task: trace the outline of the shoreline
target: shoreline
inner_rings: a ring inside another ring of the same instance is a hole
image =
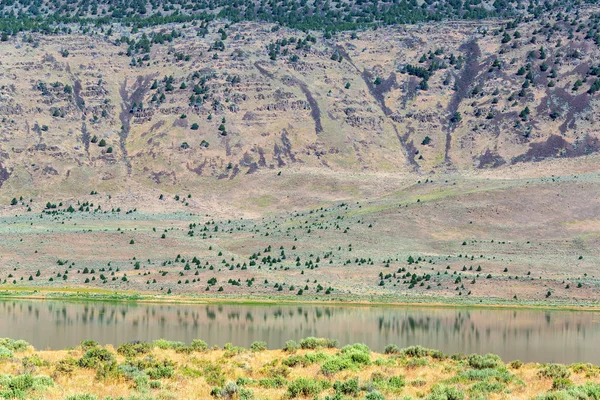
[[[165,295],[148,292],[112,291],[101,289],[90,289],[64,288],[60,289],[50,288],[19,287],[13,288],[0,287],[0,300],[32,300],[104,302],[155,304],[194,305],[223,304],[256,305],[324,305],[343,307],[357,306],[362,307],[406,307],[507,309],[600,312],[600,301],[593,301],[578,303],[547,303],[529,300],[516,301],[508,300],[471,298],[473,299],[459,299],[439,297],[419,297],[415,296],[397,297],[374,296],[370,299],[364,296],[345,298],[324,299],[314,298],[299,299],[288,296],[274,297],[255,295],[228,297],[223,297],[192,295]]]

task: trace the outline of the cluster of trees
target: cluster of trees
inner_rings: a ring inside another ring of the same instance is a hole
[[[294,46],[295,50],[310,50],[311,43],[316,43],[316,38],[309,34],[303,39],[292,37],[288,38],[280,39],[274,42],[270,42],[267,46],[267,52],[271,60],[276,60],[280,55],[284,57],[290,55],[290,46]],[[294,62],[298,60],[297,54],[291,54],[290,61]]]
[[[80,1],[70,3],[27,0],[1,0],[0,5],[0,40],[8,40],[9,36],[24,31],[34,31],[53,34],[70,30],[65,24],[78,24],[83,27],[105,25],[117,22],[136,28],[174,23],[198,22],[202,24],[217,18],[224,18],[233,22],[244,21],[265,21],[295,28],[333,31],[350,30],[380,25],[416,23],[449,19],[479,19],[493,17],[508,17],[524,11],[534,15],[540,15],[563,5],[561,1],[539,3],[531,2],[526,10],[523,4],[515,0],[497,0],[485,7],[481,0],[427,0],[421,3],[414,0],[367,2],[354,0],[346,2],[339,0],[329,2],[317,1],[305,3],[295,1],[275,2],[264,0],[255,1],[245,0],[212,0],[204,2],[173,0],[164,0],[148,2],[140,0],[103,0],[98,2]]]
[[[428,81],[434,75],[437,70],[446,69],[448,68],[448,64],[454,66],[455,69],[460,70],[463,64],[463,56],[456,57],[453,53],[448,56],[443,56],[444,50],[440,48],[422,55],[418,62],[423,66],[407,64],[400,68],[400,72],[413,76],[415,76],[422,79],[419,85],[419,89],[426,90],[429,88]],[[448,77],[444,82],[444,84],[449,84]]]

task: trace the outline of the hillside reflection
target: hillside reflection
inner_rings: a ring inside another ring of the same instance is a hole
[[[189,342],[199,337],[211,344],[223,345],[228,342],[247,347],[255,340],[265,340],[271,348],[283,346],[286,340],[314,336],[336,338],[342,344],[361,342],[380,352],[388,344],[393,343],[403,347],[417,344],[451,353],[496,353],[506,360],[519,359],[526,361],[553,362],[600,362],[600,314],[588,312],[524,310],[470,309],[415,307],[339,307],[329,306],[183,305],[127,304],[5,300],[0,302],[0,337],[24,338],[39,349],[51,348],[55,349],[74,346],[84,339],[93,339],[103,343],[117,344],[133,340],[153,340],[159,338]]]

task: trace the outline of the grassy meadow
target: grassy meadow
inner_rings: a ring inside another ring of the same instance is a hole
[[[445,179],[418,179],[401,182],[366,199],[361,189],[355,197],[348,190],[343,196],[306,200],[303,206],[281,204],[281,199],[298,188],[282,189],[299,177],[270,177],[282,180],[279,201],[268,205],[251,196],[243,200],[233,191],[231,200],[223,197],[223,209],[243,201],[249,209],[235,218],[214,209],[202,211],[203,198],[187,193],[155,193],[154,198],[141,201],[137,207],[128,205],[124,198],[114,198],[106,191],[62,200],[17,198],[15,205],[5,207],[0,218],[0,234],[4,240],[0,252],[0,292],[11,294],[21,291],[88,293],[109,297],[116,292],[126,296],[183,297],[266,299],[317,301],[447,302],[457,304],[537,304],[571,306],[595,306],[600,282],[596,267],[600,261],[597,210],[599,176],[590,173],[542,178],[495,178],[450,176]],[[353,187],[368,187],[364,175]],[[563,195],[577,192],[578,196]]]

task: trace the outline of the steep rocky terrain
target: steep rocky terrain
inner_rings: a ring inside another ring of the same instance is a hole
[[[305,33],[269,24],[244,22],[228,25],[223,22],[160,25],[134,32],[119,25],[57,35],[22,33],[1,42],[0,91],[1,136],[0,151],[0,181],[5,202],[17,194],[49,194],[48,200],[61,198],[55,192],[73,195],[111,188],[115,194],[134,184],[141,191],[172,186],[195,190],[204,177],[242,181],[255,173],[289,169],[384,173],[406,175],[498,169],[511,164],[529,164],[548,158],[578,157],[596,153],[600,145],[597,130],[598,47],[595,42],[598,20],[592,8],[576,13],[553,12],[536,19],[409,25],[346,33]]]

